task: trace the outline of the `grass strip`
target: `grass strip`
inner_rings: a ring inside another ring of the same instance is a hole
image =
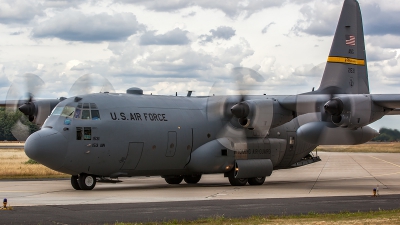
[[[217,216],[208,218],[204,218],[191,221],[187,220],[172,220],[160,222],[138,223],[113,223],[116,225],[131,225],[135,224],[146,225],[154,225],[158,224],[163,225],[190,224],[199,224],[203,225],[214,224],[218,225],[255,224],[316,224],[320,225],[331,224],[339,225],[344,224],[390,224],[400,224],[400,209],[394,210],[384,210],[364,212],[356,212],[324,213],[319,213],[311,212],[307,214],[297,215],[289,215],[277,216],[273,215],[265,216],[253,216],[246,218],[226,218],[223,216]]]

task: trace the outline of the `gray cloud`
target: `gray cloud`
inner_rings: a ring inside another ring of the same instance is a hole
[[[46,8],[57,8],[61,9],[68,8],[76,8],[81,4],[85,2],[86,1],[78,0],[46,0],[45,2],[44,0],[43,6]]]
[[[317,1],[313,7],[306,5],[303,6],[300,11],[304,18],[298,20],[292,30],[295,34],[304,33],[319,36],[329,36],[334,34],[334,29],[336,26],[340,11],[342,6],[341,2],[331,1],[323,2],[325,1]],[[364,31],[365,35],[385,35],[389,34],[396,35],[400,35],[400,17],[400,11],[391,10],[393,11],[382,11],[380,7],[376,3],[372,4],[364,3],[361,7],[363,19]]]
[[[201,35],[200,38],[201,39],[200,43],[214,42],[212,41],[215,39],[229,40],[232,37],[234,36],[236,31],[233,28],[225,26],[221,26],[216,29],[216,30],[214,29],[210,30],[211,35]]]
[[[400,35],[400,11],[382,11],[378,4],[364,4],[366,5],[362,8],[363,12],[363,22],[365,27],[364,31],[366,35],[384,35],[389,34],[396,35]]]
[[[25,33],[21,31],[17,31],[15,32],[11,32],[10,35],[14,36],[19,35]]]
[[[174,11],[190,7],[197,6],[206,9],[215,9],[219,10],[223,12],[228,16],[232,18],[242,14],[247,17],[251,16],[252,14],[257,12],[266,8],[280,6],[286,1],[282,0],[255,0],[251,1],[235,0],[226,1],[204,0],[113,0],[116,2],[128,4],[133,4],[142,5],[151,10],[167,12]]]
[[[267,32],[268,30],[271,25],[275,24],[276,23],[272,22],[270,23],[263,28],[261,32],[262,32],[262,34],[268,33]]]
[[[25,0],[4,0],[0,1],[0,23],[6,24],[21,23],[27,23],[32,20],[35,16],[39,16],[44,15],[41,5],[36,2],[37,1]]]
[[[141,36],[140,41],[140,45],[185,45],[189,43],[190,41],[187,36],[188,31],[185,31],[178,28],[174,28],[176,29],[169,31],[164,34],[157,35],[156,36],[155,31],[151,31],[147,32]]]
[[[33,28],[32,33],[32,38],[57,38],[69,41],[94,42],[109,41],[122,41],[127,39],[131,35],[137,33],[137,31],[144,29],[144,26],[138,23],[134,14],[130,13],[120,13],[113,15],[111,15],[104,13],[93,15],[86,15],[81,12],[73,10],[66,10],[41,23],[36,27]]]
[[[301,14],[303,15],[303,19],[299,19],[291,30],[297,35],[304,33],[309,34],[317,36],[330,36],[334,34],[335,29],[341,9],[339,5],[335,5],[328,7],[325,2],[317,2],[314,7],[308,5],[304,5],[300,10]]]

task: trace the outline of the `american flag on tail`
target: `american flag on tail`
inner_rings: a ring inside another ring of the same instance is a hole
[[[346,45],[350,45],[354,46],[356,45],[356,41],[355,36],[351,35],[346,35]]]

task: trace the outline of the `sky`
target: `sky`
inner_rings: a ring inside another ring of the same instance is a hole
[[[209,95],[215,82],[224,83],[231,78],[232,67],[250,67],[264,78],[263,82],[258,82],[256,90],[261,94],[297,94],[310,91],[313,87],[318,88],[342,6],[343,0],[234,0],[226,1],[204,0],[45,0],[1,0],[0,6],[0,100],[6,98],[10,85],[21,85],[23,75],[27,73],[35,74],[44,82],[43,89],[34,95],[44,98],[68,97],[76,94],[71,87],[87,78],[87,74],[101,80],[100,74],[111,83],[116,92],[124,92],[131,87],[139,87],[147,94],[176,95],[186,95],[188,90],[194,91],[193,96]],[[363,18],[371,94],[400,94],[400,3],[396,0],[359,0]],[[400,116],[388,116],[371,126],[377,130],[382,126],[400,129]],[[105,91],[97,82],[91,92]]]

